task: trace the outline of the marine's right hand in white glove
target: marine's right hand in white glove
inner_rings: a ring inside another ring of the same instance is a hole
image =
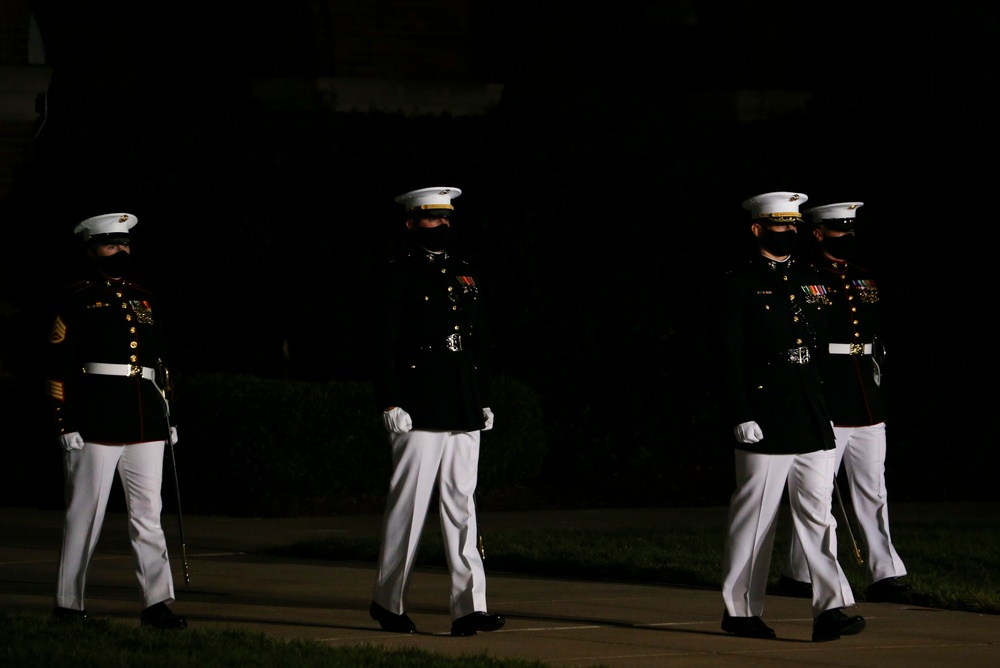
[[[404,433],[409,432],[412,428],[412,420],[410,415],[400,407],[395,407],[382,413],[386,430],[391,433]]]
[[[79,432],[70,432],[59,436],[60,443],[65,451],[79,450],[84,447],[84,440]]]
[[[758,424],[754,421],[749,421],[740,424],[733,428],[733,432],[735,437],[738,442],[747,444],[759,442],[763,437],[762,431]]]

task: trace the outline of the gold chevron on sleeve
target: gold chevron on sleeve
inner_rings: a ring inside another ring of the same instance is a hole
[[[51,327],[49,338],[49,342],[54,344],[62,342],[65,338],[66,334],[66,326],[64,322],[61,318],[61,316],[57,316]]]
[[[46,379],[47,393],[50,397],[61,402],[65,401],[64,392],[64,383],[61,381]]]

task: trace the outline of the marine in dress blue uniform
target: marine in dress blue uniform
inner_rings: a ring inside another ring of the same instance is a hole
[[[860,632],[866,623],[861,616],[847,616],[842,609],[856,603],[837,559],[836,524],[831,511],[835,457],[834,435],[823,391],[818,358],[825,352],[827,300],[817,271],[792,256],[800,218],[799,205],[808,199],[804,194],[780,191],[749,198],[742,205],[751,212],[751,228],[759,248],[743,264],[725,275],[718,294],[718,330],[722,409],[733,432],[736,485],[730,501],[727,536],[723,559],[723,631],[744,637],[775,638],[775,632],[761,620],[779,506],[786,487],[792,516],[814,582],[812,602],[813,640],[822,641]]]
[[[807,209],[818,245],[818,257],[811,263],[819,272],[829,300],[829,355],[825,357],[823,367],[825,392],[836,439],[836,471],[844,468],[854,511],[866,553],[867,601],[912,602],[912,586],[898,580],[908,572],[891,541],[885,474],[887,408],[881,388],[881,369],[877,361],[883,343],[880,334],[880,297],[876,280],[867,269],[853,263],[856,241],[854,226],[858,210],[864,203],[855,201],[830,204]],[[811,579],[799,540],[794,536],[783,572],[783,590],[808,592]]]
[[[475,497],[477,482],[481,431],[492,429],[485,321],[479,275],[470,262],[452,254],[449,241],[452,200],[462,193],[455,187],[431,187],[404,193],[394,199],[405,207],[409,243],[401,256],[379,270],[375,326],[375,395],[389,438],[393,464],[370,614],[385,631],[412,633],[417,628],[406,612],[406,598],[431,498],[437,490],[441,528],[451,580],[450,612],[452,636],[466,636],[503,627],[504,616],[488,612],[485,573],[479,549]]]
[[[152,292],[129,280],[130,230],[139,221],[131,213],[114,213],[87,218],[73,228],[93,265],[93,274],[69,286],[55,316],[48,340],[47,389],[55,434],[63,449],[66,513],[57,576],[54,616],[60,619],[86,618],[85,593],[88,568],[102,530],[109,494],[117,471],[126,497],[128,526],[141,605],[141,623],[162,629],[186,629],[186,619],[169,611],[175,595],[166,542],[160,521],[162,470],[166,441],[177,442],[177,432],[167,415],[167,402],[162,392],[167,382],[166,351],[159,315]]]

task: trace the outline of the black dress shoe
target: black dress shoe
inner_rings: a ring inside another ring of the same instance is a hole
[[[811,583],[796,580],[785,575],[782,575],[772,589],[772,593],[779,595],[800,598],[812,599],[812,587]]]
[[[489,632],[497,630],[501,628],[505,625],[505,618],[501,615],[478,611],[452,621],[451,636],[472,636],[476,635],[478,631]]]
[[[834,608],[826,611],[814,619],[812,641],[829,641],[838,639],[842,635],[853,635],[859,633],[864,629],[866,624],[864,618],[859,615],[848,616],[839,608]]]
[[[84,620],[89,618],[86,610],[79,610],[61,607],[56,607],[53,611],[53,617],[58,620],[63,621]]]
[[[744,637],[764,639],[772,639],[776,638],[775,632],[763,622],[759,616],[739,617],[734,617],[729,615],[728,611],[724,611],[721,627],[723,631],[740,637]]]
[[[370,608],[369,613],[372,618],[378,622],[382,630],[390,632],[401,633],[416,633],[416,628],[415,624],[405,613],[397,615],[393,613],[372,601]]]
[[[890,577],[878,581],[868,586],[866,592],[865,601],[870,602],[913,603],[914,593],[910,585],[899,581],[897,577]]]
[[[160,602],[143,610],[140,616],[141,625],[151,627],[162,630],[182,630],[187,628],[187,623],[184,617],[172,613],[165,603]]]

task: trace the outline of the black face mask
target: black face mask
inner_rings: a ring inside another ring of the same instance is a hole
[[[764,250],[773,255],[779,257],[790,255],[794,249],[797,241],[797,231],[787,231],[777,232],[762,226],[759,238],[761,246]]]
[[[854,255],[856,248],[856,238],[852,233],[837,237],[833,237],[825,236],[821,242],[823,250],[833,258],[839,260],[846,261],[851,259]]]
[[[121,251],[109,256],[96,256],[95,261],[97,266],[100,271],[107,276],[115,278],[122,278],[129,274],[131,267],[131,257],[128,252]]]
[[[413,232],[416,243],[422,247],[430,251],[445,251],[450,240],[450,226],[442,224],[435,227],[414,227]]]

